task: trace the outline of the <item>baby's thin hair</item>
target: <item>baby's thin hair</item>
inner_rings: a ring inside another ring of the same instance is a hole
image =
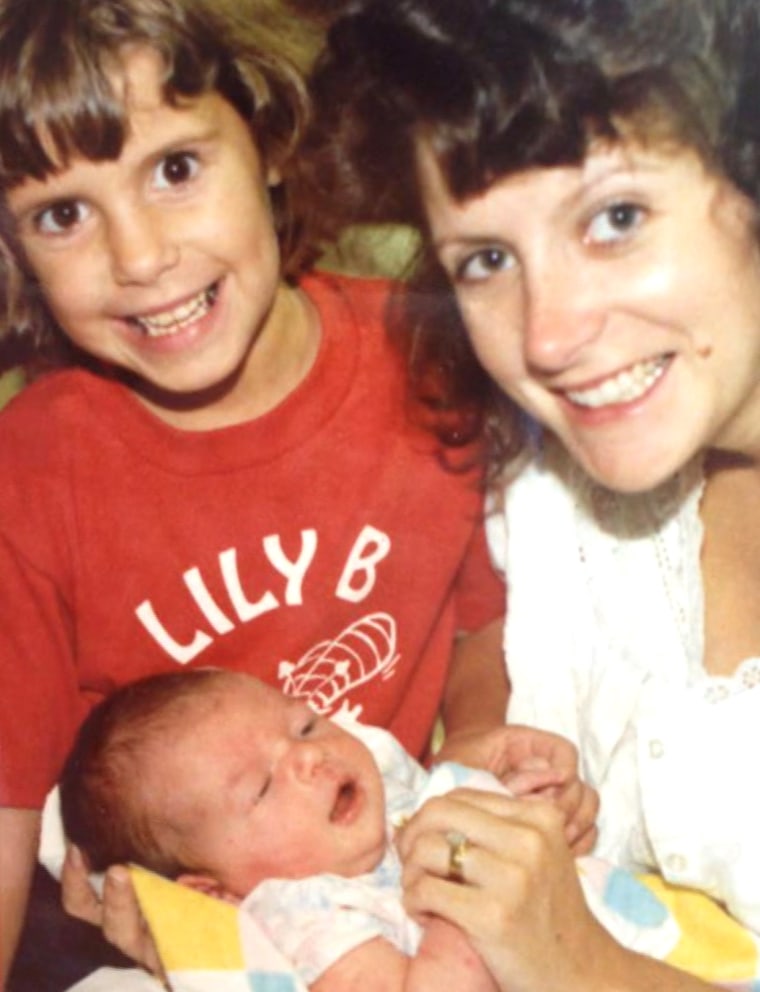
[[[189,868],[161,841],[168,825],[158,816],[160,804],[145,803],[141,779],[150,760],[151,748],[179,721],[190,718],[191,705],[208,696],[209,689],[232,676],[228,671],[205,669],[156,674],[119,688],[95,707],[82,724],[61,776],[60,787],[62,821],[67,838],[81,849],[91,870],[102,871],[112,864],[134,862],[173,879]]]

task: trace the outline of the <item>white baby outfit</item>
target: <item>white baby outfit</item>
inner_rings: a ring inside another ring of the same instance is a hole
[[[388,844],[384,858],[372,872],[354,877],[325,874],[297,880],[275,879],[261,883],[246,898],[241,908],[252,915],[308,986],[342,956],[367,941],[377,937],[384,938],[410,957],[417,952],[422,930],[403,910],[401,898],[400,863],[392,841],[394,831],[428,798],[447,792],[459,786],[501,788],[488,773],[446,762],[427,772],[408,754],[391,734],[379,728],[366,726],[340,717],[332,717],[366,744],[379,766],[385,789]]]
[[[243,901],[240,911],[252,917],[306,985],[310,985],[342,956],[372,938],[384,938],[409,957],[416,955],[422,936],[421,928],[403,912],[400,863],[392,841],[394,830],[428,799],[459,787],[507,792],[490,773],[445,761],[426,772],[387,731],[338,717],[334,719],[366,744],[378,763],[385,786],[387,807],[388,847],[380,865],[370,873],[350,878],[326,874],[298,880],[271,879],[258,885]],[[577,859],[580,882],[589,908],[614,937],[628,948],[665,960],[680,938],[681,928],[664,904],[631,874],[597,857]],[[751,953],[754,978],[757,955],[753,946]]]

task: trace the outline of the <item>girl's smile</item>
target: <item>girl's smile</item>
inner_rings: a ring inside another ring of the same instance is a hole
[[[195,295],[189,299],[174,306],[164,309],[157,309],[150,313],[132,316],[127,319],[136,325],[150,338],[163,338],[174,335],[199,321],[208,314],[216,300],[219,286],[215,284]]]

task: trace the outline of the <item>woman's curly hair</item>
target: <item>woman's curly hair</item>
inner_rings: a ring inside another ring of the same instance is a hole
[[[592,142],[625,140],[693,148],[708,168],[726,176],[757,205],[760,194],[760,4],[744,0],[467,0],[352,0],[335,20],[312,82],[317,115],[307,143],[308,179],[316,193],[344,209],[344,220],[389,221],[411,225],[425,234],[426,221],[415,177],[415,140],[424,134],[454,198],[461,200],[485,190],[498,178],[530,168],[581,164]],[[439,408],[481,410],[471,423],[490,426],[494,462],[504,462],[521,447],[523,421],[477,368],[446,279],[424,245],[423,250],[410,289],[412,319],[405,324],[415,376],[423,392],[435,381]]]

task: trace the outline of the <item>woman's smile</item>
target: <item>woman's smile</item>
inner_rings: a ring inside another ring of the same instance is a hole
[[[598,409],[613,406],[627,405],[639,400],[650,392],[666,371],[669,361],[669,356],[662,356],[656,359],[638,362],[613,375],[601,379],[596,383],[581,387],[563,390],[563,395],[575,405],[589,409]]]

